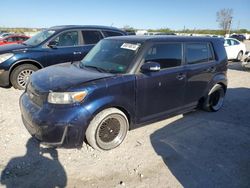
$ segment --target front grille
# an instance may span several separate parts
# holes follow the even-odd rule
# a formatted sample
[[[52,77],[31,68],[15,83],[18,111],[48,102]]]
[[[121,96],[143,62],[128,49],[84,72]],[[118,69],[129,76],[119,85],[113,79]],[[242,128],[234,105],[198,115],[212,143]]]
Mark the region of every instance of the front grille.
[[[29,83],[28,88],[27,86],[27,91],[26,91],[28,95],[31,100],[32,101],[39,106],[42,106],[45,101],[46,101],[47,97],[47,93],[44,93],[40,92],[36,89],[35,88],[32,84],[33,83]]]

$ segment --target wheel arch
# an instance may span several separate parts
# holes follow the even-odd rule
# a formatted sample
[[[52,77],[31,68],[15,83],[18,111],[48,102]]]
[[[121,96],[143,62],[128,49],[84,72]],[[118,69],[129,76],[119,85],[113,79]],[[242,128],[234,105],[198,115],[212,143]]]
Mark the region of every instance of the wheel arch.
[[[200,106],[204,102],[206,97],[216,84],[218,84],[222,86],[226,94],[227,88],[227,82],[228,84],[227,78],[225,74],[219,74],[215,76],[214,77],[210,83],[209,83],[207,88],[205,92],[201,98],[200,98],[198,103],[199,105],[197,106]]]
[[[133,112],[130,112],[132,111],[128,109],[132,108],[118,102],[112,100],[114,99],[114,98],[110,96],[106,96],[101,98],[95,101],[92,101],[84,107],[90,112],[88,113],[92,114],[92,118],[90,119],[88,123],[99,113],[104,110],[108,108],[116,108],[121,111],[125,114],[129,122],[129,128],[131,128],[131,125],[134,124]]]
[[[25,60],[21,60],[14,63],[11,67],[9,73],[9,80],[11,75],[11,74],[15,68],[21,65],[26,64],[30,64],[35,66],[40,69],[44,67],[38,62],[38,61],[30,59],[23,59]]]

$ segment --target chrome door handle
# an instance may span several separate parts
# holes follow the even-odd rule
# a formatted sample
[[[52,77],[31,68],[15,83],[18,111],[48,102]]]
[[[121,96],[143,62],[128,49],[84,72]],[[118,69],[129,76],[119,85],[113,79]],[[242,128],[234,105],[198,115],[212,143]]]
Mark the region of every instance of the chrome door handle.
[[[83,53],[80,52],[73,52],[74,55],[79,55]]]

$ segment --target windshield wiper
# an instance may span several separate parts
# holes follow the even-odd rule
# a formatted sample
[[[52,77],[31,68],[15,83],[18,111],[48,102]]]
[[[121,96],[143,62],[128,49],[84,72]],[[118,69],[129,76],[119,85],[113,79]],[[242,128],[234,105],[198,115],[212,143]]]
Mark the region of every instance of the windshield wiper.
[[[83,65],[83,67],[96,69],[97,71],[102,72],[106,72],[108,71],[102,68],[90,65]],[[82,67],[82,66],[81,65],[81,67]]]

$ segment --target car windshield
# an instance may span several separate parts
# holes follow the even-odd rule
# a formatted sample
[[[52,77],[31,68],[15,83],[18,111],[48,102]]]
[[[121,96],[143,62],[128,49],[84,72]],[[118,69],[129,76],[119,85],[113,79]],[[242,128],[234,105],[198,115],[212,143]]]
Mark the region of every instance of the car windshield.
[[[115,40],[102,40],[95,46],[81,62],[80,65],[81,68],[89,68],[94,69],[101,72],[118,73],[126,73],[133,60],[138,52],[139,49],[141,45],[140,43],[127,42]]]
[[[47,39],[56,32],[54,31],[56,30],[46,30],[41,32],[40,32],[24,42],[24,44],[31,46],[35,46],[41,43]]]

